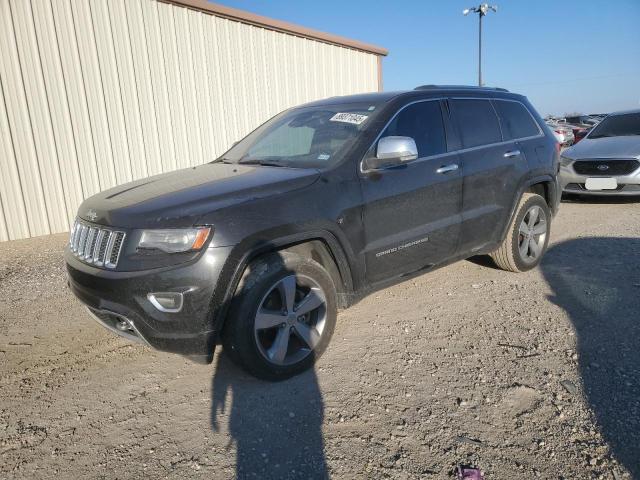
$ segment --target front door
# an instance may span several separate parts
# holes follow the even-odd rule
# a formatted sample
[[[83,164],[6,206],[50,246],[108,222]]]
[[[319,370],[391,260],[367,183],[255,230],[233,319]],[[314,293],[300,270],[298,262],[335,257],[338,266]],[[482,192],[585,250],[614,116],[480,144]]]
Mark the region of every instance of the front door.
[[[462,166],[456,153],[447,153],[446,135],[440,103],[437,99],[412,103],[402,109],[389,124],[381,136],[404,136],[414,138],[418,151],[418,159],[399,166],[361,174],[361,182],[365,204],[363,211],[365,235],[365,256],[367,280],[372,283],[391,277],[416,271],[449,258],[456,250],[460,230],[462,190]]]

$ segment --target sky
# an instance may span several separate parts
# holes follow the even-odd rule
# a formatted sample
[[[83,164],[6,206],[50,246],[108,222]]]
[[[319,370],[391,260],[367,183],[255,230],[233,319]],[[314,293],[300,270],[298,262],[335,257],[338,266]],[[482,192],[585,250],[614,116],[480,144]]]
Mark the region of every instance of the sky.
[[[640,0],[537,0],[494,0],[499,10],[483,18],[483,80],[485,85],[501,87],[526,95],[541,114],[600,113],[640,107]],[[481,3],[462,0],[398,0],[394,2],[378,2],[371,0],[268,1],[252,0],[217,0],[218,3],[307,27],[381,46],[390,51],[383,61],[384,90],[402,90],[425,84],[477,84],[478,15],[462,16],[462,9]]]

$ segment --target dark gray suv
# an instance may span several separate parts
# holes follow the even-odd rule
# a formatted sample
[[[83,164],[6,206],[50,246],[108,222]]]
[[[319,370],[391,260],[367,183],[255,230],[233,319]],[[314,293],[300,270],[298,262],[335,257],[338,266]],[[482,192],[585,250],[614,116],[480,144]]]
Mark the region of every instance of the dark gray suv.
[[[212,163],[128,183],[89,198],[81,205],[65,256],[70,287],[98,322],[116,333],[164,351],[180,353],[197,360],[211,361],[216,342],[221,341],[230,357],[258,378],[284,379],[311,366],[326,347],[333,332],[338,308],[345,308],[371,292],[451,262],[480,254],[490,254],[499,267],[516,273],[536,267],[546,250],[551,222],[559,203],[557,143],[526,97],[493,88],[423,86],[412,91],[331,98],[287,110],[262,125]]]

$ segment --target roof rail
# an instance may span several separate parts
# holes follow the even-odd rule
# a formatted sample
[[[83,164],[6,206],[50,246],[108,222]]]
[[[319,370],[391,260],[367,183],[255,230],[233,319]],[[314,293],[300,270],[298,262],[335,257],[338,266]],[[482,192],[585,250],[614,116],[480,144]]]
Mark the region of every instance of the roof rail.
[[[494,91],[509,92],[507,89],[498,87],[484,87],[464,85],[433,85],[422,85],[415,88],[414,90],[421,90],[442,89],[446,89],[475,90],[489,90]]]

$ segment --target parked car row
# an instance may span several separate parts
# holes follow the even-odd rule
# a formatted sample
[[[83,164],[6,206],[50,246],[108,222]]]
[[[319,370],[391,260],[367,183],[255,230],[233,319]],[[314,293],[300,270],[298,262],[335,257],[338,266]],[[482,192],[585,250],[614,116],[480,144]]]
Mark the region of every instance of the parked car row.
[[[575,143],[575,136],[573,130],[570,126],[561,124],[562,123],[547,120],[546,122],[549,127],[554,135],[557,141],[561,146],[566,147],[571,145]]]
[[[560,117],[548,116],[545,121],[552,131],[558,142],[562,147],[567,147],[577,143],[585,137],[591,129],[601,121],[607,114],[591,114],[589,115],[579,115],[564,117]]]

